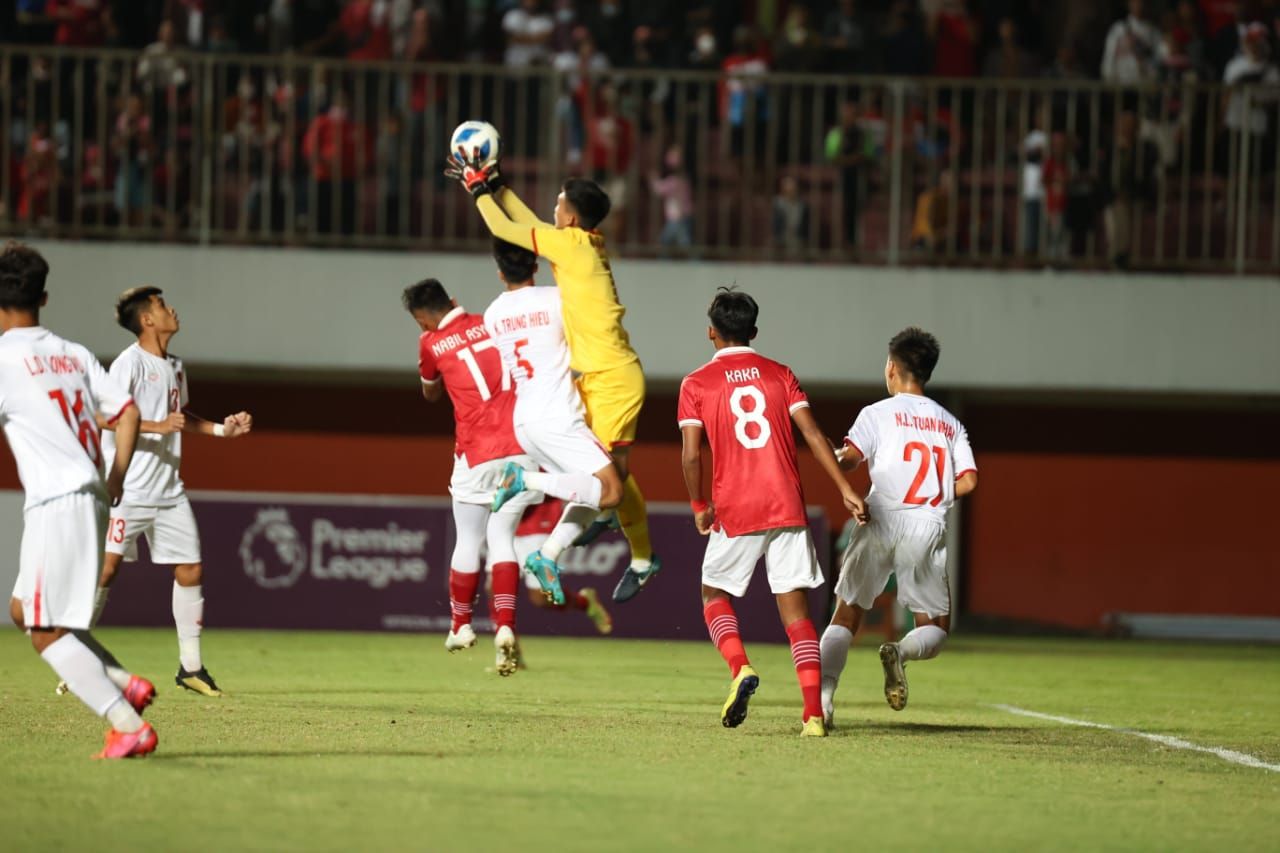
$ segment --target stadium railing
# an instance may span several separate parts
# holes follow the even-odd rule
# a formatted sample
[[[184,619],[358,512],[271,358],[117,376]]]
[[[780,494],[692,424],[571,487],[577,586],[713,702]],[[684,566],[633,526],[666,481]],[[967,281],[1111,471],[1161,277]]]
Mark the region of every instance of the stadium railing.
[[[10,233],[50,237],[449,250],[482,248],[486,235],[467,198],[440,175],[451,129],[465,118],[488,118],[504,133],[504,169],[514,187],[547,217],[562,178],[577,173],[600,179],[616,203],[606,227],[615,251],[640,256],[929,265],[1090,267],[1265,272],[1280,269],[1280,171],[1277,167],[1277,88],[1169,82],[1129,88],[1077,80],[964,80],[636,70],[594,71],[431,64],[319,61],[295,57],[4,47],[0,47],[0,223]]]

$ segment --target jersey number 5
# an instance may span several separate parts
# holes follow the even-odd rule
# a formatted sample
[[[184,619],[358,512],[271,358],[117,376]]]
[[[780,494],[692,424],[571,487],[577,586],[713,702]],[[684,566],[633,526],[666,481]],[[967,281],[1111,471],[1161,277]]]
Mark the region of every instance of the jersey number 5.
[[[58,404],[62,414],[69,427],[76,432],[79,441],[92,462],[96,465],[101,462],[101,453],[94,423],[81,417],[84,410],[83,392],[77,389],[73,403],[69,406],[64,393],[60,388],[48,392],[48,396]]]
[[[905,445],[903,460],[910,463],[913,456],[920,456],[919,467],[903,502],[908,505],[922,505],[928,502],[930,506],[938,506],[943,498],[944,491],[943,486],[946,463],[946,448],[939,446],[930,447],[921,442],[911,442]],[[938,494],[931,500],[917,494],[929,473],[931,458],[936,467],[938,486]]]
[[[762,392],[755,386],[748,385],[735,388],[730,397],[729,406],[735,417],[734,432],[739,443],[746,449],[758,449],[767,445],[771,437],[771,426],[764,416],[765,410],[765,398]],[[758,428],[755,437],[750,436],[747,426],[753,424]],[[752,401],[752,408],[746,409],[743,405],[744,398]]]

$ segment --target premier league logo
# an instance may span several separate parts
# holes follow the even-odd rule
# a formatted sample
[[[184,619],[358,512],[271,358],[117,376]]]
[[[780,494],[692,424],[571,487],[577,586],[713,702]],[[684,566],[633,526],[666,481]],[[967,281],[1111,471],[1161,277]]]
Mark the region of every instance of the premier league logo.
[[[277,589],[291,587],[306,569],[307,553],[301,537],[289,518],[287,510],[280,508],[266,508],[258,511],[255,523],[244,531],[239,550],[246,574],[263,588]]]

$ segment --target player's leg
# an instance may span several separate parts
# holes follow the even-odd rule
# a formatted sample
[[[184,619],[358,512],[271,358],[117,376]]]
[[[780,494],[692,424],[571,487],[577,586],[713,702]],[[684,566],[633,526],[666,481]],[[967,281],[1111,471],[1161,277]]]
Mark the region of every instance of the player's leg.
[[[842,557],[840,573],[835,588],[837,605],[830,624],[824,632],[820,644],[822,663],[822,681],[821,698],[825,723],[830,728],[834,718],[834,695],[846,663],[850,646],[860,626],[863,615],[872,605],[887,583],[892,566],[882,535],[883,521],[873,518],[871,522],[855,529]]]
[[[204,617],[203,569],[199,535],[194,513],[188,500],[184,496],[177,504],[156,508],[151,531],[147,535],[153,561],[158,564],[174,566],[174,582],[171,594],[171,606],[178,642],[179,664],[174,683],[188,691],[211,697],[222,697],[222,692],[204,664],[201,645]]]
[[[474,646],[477,640],[472,625],[473,607],[481,577],[482,555],[486,540],[486,530],[491,515],[487,506],[475,503],[463,503],[456,494],[452,506],[455,526],[455,545],[451,556],[449,575],[449,594],[451,614],[451,625],[445,640],[445,647],[450,653]]]
[[[897,521],[893,559],[900,602],[915,614],[916,627],[896,643],[885,643],[880,648],[880,656],[884,672],[886,700],[894,710],[902,710],[908,702],[908,687],[905,671],[907,661],[929,659],[937,655],[948,635],[950,624],[950,591],[946,569],[945,528],[941,525],[925,521]]]
[[[543,592],[536,578],[530,574],[526,574],[527,597],[530,603],[541,609],[549,609],[563,612],[572,611],[584,613],[592,622],[598,632],[606,635],[612,632],[612,618],[593,588],[587,587],[577,590],[564,586],[562,577],[562,587],[566,603],[558,605],[552,602]],[[546,540],[546,535],[532,535],[530,536],[516,536],[515,541],[516,559],[521,564],[530,555],[539,549]]]
[[[818,637],[809,613],[808,591],[822,585],[823,581],[812,537],[807,528],[785,528],[766,531],[766,569],[771,590],[775,595],[780,618],[786,630],[803,702],[802,736],[826,736],[826,731],[820,699],[821,663]]]
[[[491,571],[491,602],[495,628],[495,668],[502,677],[514,674],[519,667],[518,641],[515,632],[517,592],[519,581],[519,568],[514,545],[515,533],[524,510],[531,501],[519,500],[507,504],[501,512],[491,513],[486,521],[486,533]]]
[[[137,560],[137,540],[145,534],[149,541],[154,537],[153,528],[157,508],[132,506],[127,504],[121,504],[111,509],[107,525],[102,572],[98,582],[91,628],[97,626],[108,599],[109,591],[117,576],[121,562]]]
[[[746,720],[750,698],[759,687],[759,677],[750,664],[741,638],[738,621],[730,597],[740,597],[745,593],[755,566],[764,550],[764,537],[757,533],[732,538],[720,530],[714,530],[709,536],[702,569],[702,594],[704,617],[711,640],[729,667],[731,678],[729,693],[721,711],[721,724],[732,729]]]

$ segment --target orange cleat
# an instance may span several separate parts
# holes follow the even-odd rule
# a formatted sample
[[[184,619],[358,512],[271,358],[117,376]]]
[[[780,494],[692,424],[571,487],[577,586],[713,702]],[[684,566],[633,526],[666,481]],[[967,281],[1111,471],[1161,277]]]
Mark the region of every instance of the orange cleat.
[[[150,723],[145,723],[137,732],[127,733],[112,729],[107,732],[103,750],[93,757],[97,759],[116,759],[142,756],[154,752],[158,743],[158,736]]]
[[[136,675],[132,675],[128,684],[122,694],[139,715],[153,702],[156,693],[154,685],[148,680]]]

